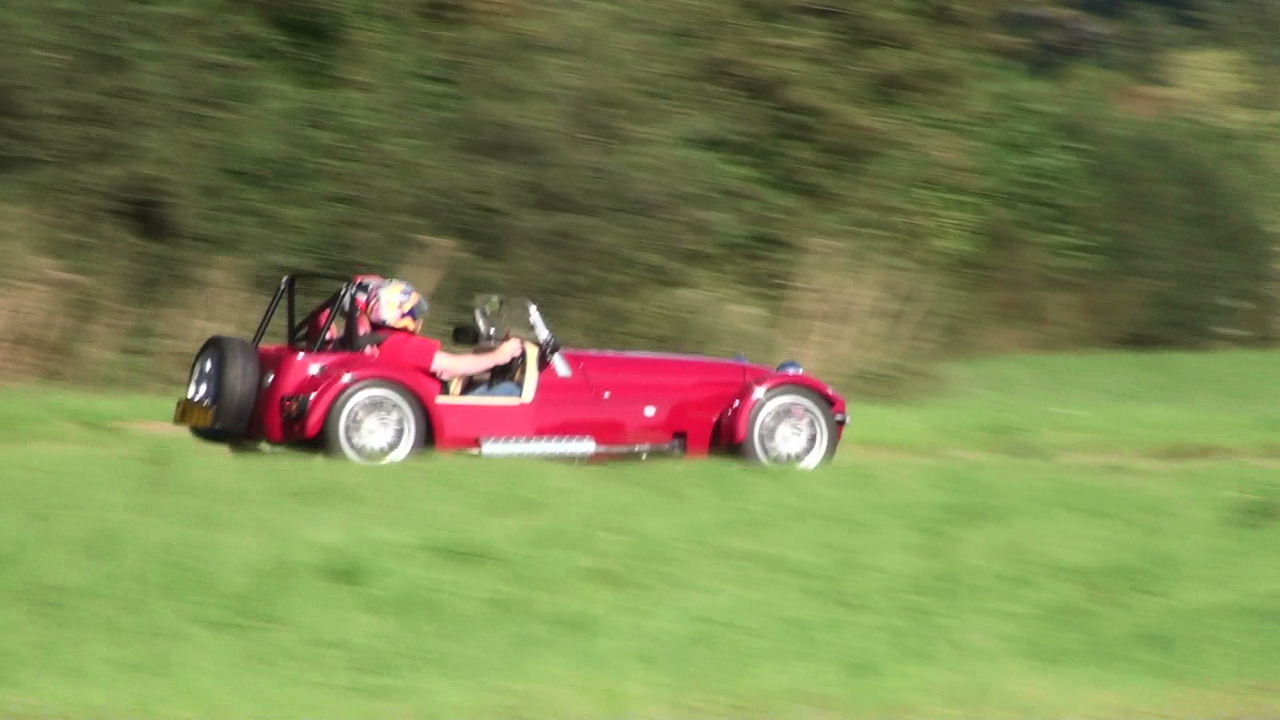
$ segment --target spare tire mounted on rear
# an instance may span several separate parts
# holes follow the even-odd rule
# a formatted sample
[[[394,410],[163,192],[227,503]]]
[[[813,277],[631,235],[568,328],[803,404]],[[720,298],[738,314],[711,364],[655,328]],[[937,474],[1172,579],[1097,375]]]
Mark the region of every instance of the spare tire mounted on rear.
[[[192,428],[192,434],[207,440],[222,442],[244,437],[247,432],[257,398],[259,380],[259,363],[256,348],[245,339],[227,336],[212,336],[204,343],[192,363],[186,399],[214,406],[213,425],[207,428]]]

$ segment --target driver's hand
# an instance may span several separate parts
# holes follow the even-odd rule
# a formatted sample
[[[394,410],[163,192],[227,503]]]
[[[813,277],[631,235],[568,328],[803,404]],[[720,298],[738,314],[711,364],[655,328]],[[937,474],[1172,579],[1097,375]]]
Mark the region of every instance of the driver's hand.
[[[496,352],[501,363],[506,363],[520,356],[524,352],[523,341],[518,338],[508,338],[497,348]]]

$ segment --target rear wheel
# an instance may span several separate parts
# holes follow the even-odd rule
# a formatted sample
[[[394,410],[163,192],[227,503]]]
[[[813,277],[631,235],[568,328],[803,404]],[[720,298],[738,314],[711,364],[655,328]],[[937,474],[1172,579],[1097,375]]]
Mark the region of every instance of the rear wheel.
[[[742,451],[747,458],[763,465],[791,466],[801,469],[813,469],[829,460],[836,447],[837,431],[833,413],[829,404],[818,394],[805,388],[793,386],[783,386],[767,392],[753,409]]]
[[[353,386],[342,393],[330,410],[325,429],[326,444],[330,452],[362,464],[388,464],[402,461],[423,445],[426,435],[427,425],[424,413],[417,399],[401,386],[385,381],[368,381]]]
[[[259,364],[257,352],[252,344],[241,338],[225,336],[213,336],[208,339],[197,353],[190,370],[187,399],[215,407],[213,421],[210,427],[190,429],[193,434],[203,439],[218,442],[226,442],[246,435],[257,399],[259,378]]]

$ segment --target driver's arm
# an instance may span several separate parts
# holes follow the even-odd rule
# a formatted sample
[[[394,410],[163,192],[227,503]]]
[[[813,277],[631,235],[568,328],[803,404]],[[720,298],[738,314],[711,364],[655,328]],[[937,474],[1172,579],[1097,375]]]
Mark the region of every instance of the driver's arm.
[[[507,363],[523,353],[523,342],[517,338],[509,338],[498,347],[488,352],[471,354],[457,354],[440,351],[435,352],[430,368],[431,372],[446,381],[455,377],[472,375],[484,372],[496,366]]]

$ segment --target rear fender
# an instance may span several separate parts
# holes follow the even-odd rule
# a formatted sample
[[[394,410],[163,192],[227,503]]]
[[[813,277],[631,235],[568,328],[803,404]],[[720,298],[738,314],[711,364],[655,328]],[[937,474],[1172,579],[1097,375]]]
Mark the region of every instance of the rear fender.
[[[838,421],[837,432],[842,435],[844,424],[840,419],[847,417],[846,400],[827,384],[811,376],[799,374],[780,374],[769,376],[747,384],[736,398],[724,417],[721,424],[722,442],[731,447],[739,445],[745,441],[752,412],[756,406],[768,392],[776,388],[789,385],[807,388],[815,392],[829,403]]]
[[[313,439],[321,433],[333,404],[342,392],[358,383],[371,380],[385,381],[397,384],[410,391],[418,401],[432,426],[436,424],[434,399],[440,392],[442,386],[440,382],[422,373],[413,371],[399,372],[377,367],[336,372],[331,376],[320,377],[313,389],[304,389],[308,402],[302,434],[305,439]]]

